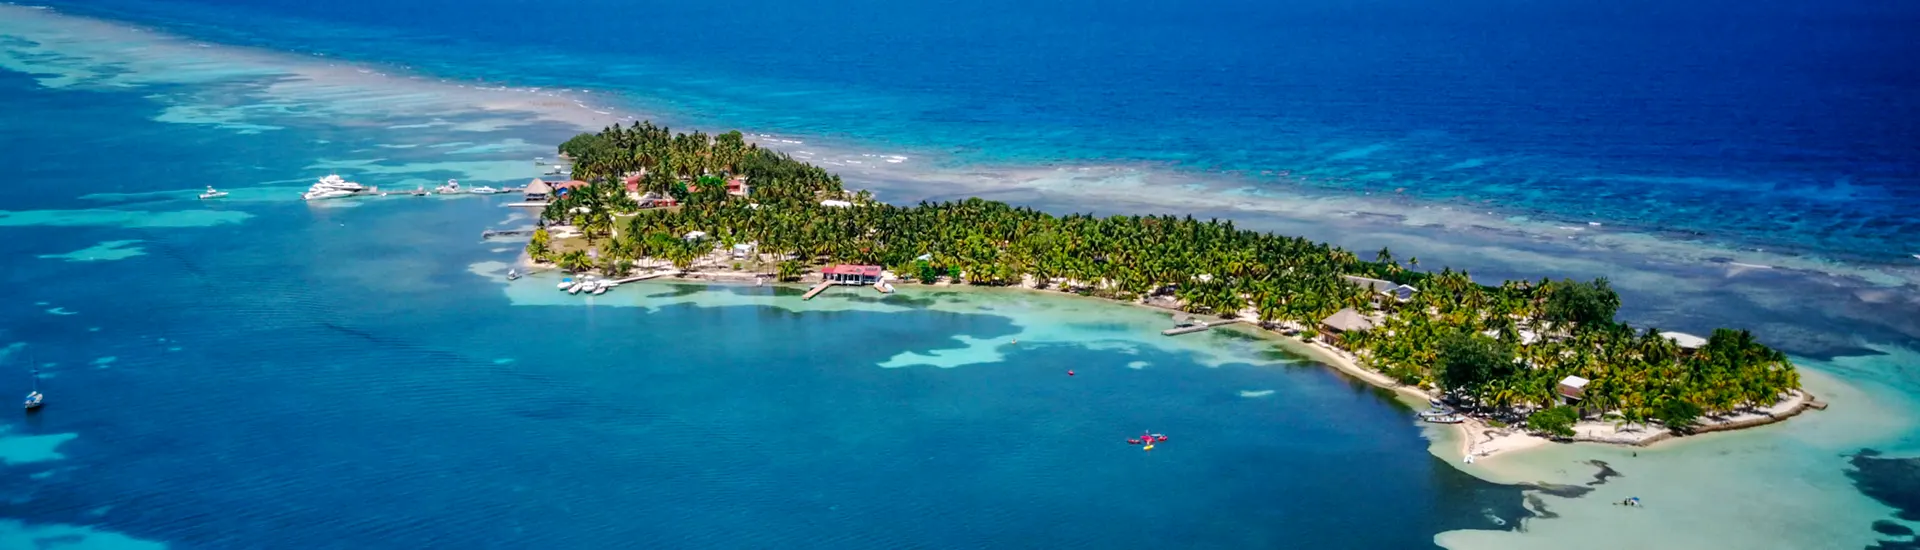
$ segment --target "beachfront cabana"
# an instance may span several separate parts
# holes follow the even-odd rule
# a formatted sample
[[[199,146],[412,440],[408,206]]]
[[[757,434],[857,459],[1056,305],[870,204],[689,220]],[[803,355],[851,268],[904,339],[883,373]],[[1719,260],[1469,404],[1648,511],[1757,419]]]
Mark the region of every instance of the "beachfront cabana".
[[[854,205],[850,202],[841,200],[824,200],[819,203],[823,206],[844,208]]]
[[[536,178],[531,181],[524,190],[526,202],[545,202],[549,199],[553,191],[553,187],[542,179]]]
[[[882,267],[873,265],[831,265],[822,270],[823,279],[837,284],[856,285],[871,285],[880,281],[882,273]]]
[[[1671,341],[1685,352],[1692,352],[1704,347],[1707,343],[1707,339],[1690,334],[1677,332],[1661,331],[1659,335],[1666,338]]]
[[[1584,378],[1576,376],[1568,376],[1559,382],[1556,389],[1564,404],[1570,405],[1582,399],[1584,395],[1584,390],[1590,381]]]
[[[730,256],[735,259],[744,259],[756,255],[757,249],[757,243],[742,243],[733,245],[730,251]]]
[[[1371,330],[1375,326],[1373,321],[1352,308],[1344,308],[1322,321],[1322,340],[1330,344],[1337,343],[1336,336],[1345,333]]]

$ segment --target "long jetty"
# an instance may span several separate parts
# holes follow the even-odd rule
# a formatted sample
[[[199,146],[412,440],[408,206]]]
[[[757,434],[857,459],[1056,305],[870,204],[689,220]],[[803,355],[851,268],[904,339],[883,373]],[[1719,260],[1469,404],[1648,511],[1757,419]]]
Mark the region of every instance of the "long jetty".
[[[672,274],[673,270],[663,270],[626,278],[613,281],[614,285],[623,284],[656,278]]]
[[[811,289],[802,296],[802,300],[810,300],[822,292],[836,284],[832,281],[823,281]]]
[[[1166,336],[1174,336],[1204,331],[1217,326],[1222,326],[1241,322],[1241,319],[1226,319],[1213,322],[1197,321],[1192,325],[1165,330],[1161,333]]]

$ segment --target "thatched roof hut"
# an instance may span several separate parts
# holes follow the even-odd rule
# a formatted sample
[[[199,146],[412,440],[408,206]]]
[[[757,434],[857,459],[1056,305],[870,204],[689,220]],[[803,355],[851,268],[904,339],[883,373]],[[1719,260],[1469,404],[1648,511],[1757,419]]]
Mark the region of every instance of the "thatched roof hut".
[[[1375,326],[1372,320],[1362,315],[1352,308],[1343,308],[1320,323],[1333,332],[1353,332],[1370,330]]]

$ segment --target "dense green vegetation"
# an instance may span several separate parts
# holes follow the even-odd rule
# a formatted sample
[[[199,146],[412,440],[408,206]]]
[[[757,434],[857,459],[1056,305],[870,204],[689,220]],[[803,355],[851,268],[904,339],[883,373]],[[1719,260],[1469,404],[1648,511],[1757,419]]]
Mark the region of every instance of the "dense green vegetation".
[[[879,264],[907,279],[945,279],[977,285],[1035,284],[1123,301],[1170,295],[1191,311],[1233,316],[1247,310],[1261,321],[1310,327],[1344,307],[1374,315],[1377,327],[1331,338],[1370,366],[1405,383],[1438,389],[1513,421],[1557,405],[1556,383],[1570,374],[1590,379],[1580,410],[1630,424],[1658,421],[1683,430],[1699,416],[1771,404],[1799,382],[1784,354],[1757,343],[1747,331],[1715,330],[1705,348],[1688,354],[1652,329],[1640,330],[1613,320],[1621,302],[1606,281],[1507,281],[1495,286],[1478,285],[1463,271],[1426,272],[1402,266],[1383,248],[1370,261],[1340,247],[1236,228],[1232,222],[1165,216],[1055,215],[980,199],[901,206],[873,202],[865,192],[849,194],[836,176],[783,155],[744,143],[737,132],[713,137],[639,125],[577,136],[560,148],[576,161],[575,175],[597,182],[550,205],[547,218],[579,224],[601,255],[595,262],[577,250],[555,256],[544,233],[528,250],[571,269],[617,269],[639,257],[665,258],[683,266],[717,247],[749,242],[782,259],[775,270],[781,279],[795,279],[808,267],[829,263]],[[603,181],[642,171],[641,187],[679,197],[684,205],[623,218],[610,214],[633,206],[619,185]],[[1421,290],[1403,302],[1342,279],[1350,274],[1417,286]],[[720,184],[731,176],[749,177],[751,198],[729,197]],[[848,200],[853,207],[822,206],[824,199]],[[694,230],[708,234],[704,240],[682,238]]]

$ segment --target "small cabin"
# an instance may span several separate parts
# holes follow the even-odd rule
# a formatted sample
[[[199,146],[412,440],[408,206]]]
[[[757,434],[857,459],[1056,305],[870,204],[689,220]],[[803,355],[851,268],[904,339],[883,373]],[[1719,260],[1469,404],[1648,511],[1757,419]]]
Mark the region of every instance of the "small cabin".
[[[843,208],[854,206],[851,202],[840,200],[834,200],[831,199],[827,200],[820,201],[820,206]]]
[[[1571,405],[1580,400],[1584,397],[1584,390],[1590,382],[1590,380],[1576,376],[1568,376],[1559,382],[1556,389],[1564,404]]]
[[[837,284],[854,285],[871,285],[881,281],[882,267],[873,265],[831,265],[822,270],[823,279]]]
[[[741,243],[733,245],[730,251],[730,256],[735,259],[743,259],[755,256],[757,251],[757,243]]]

